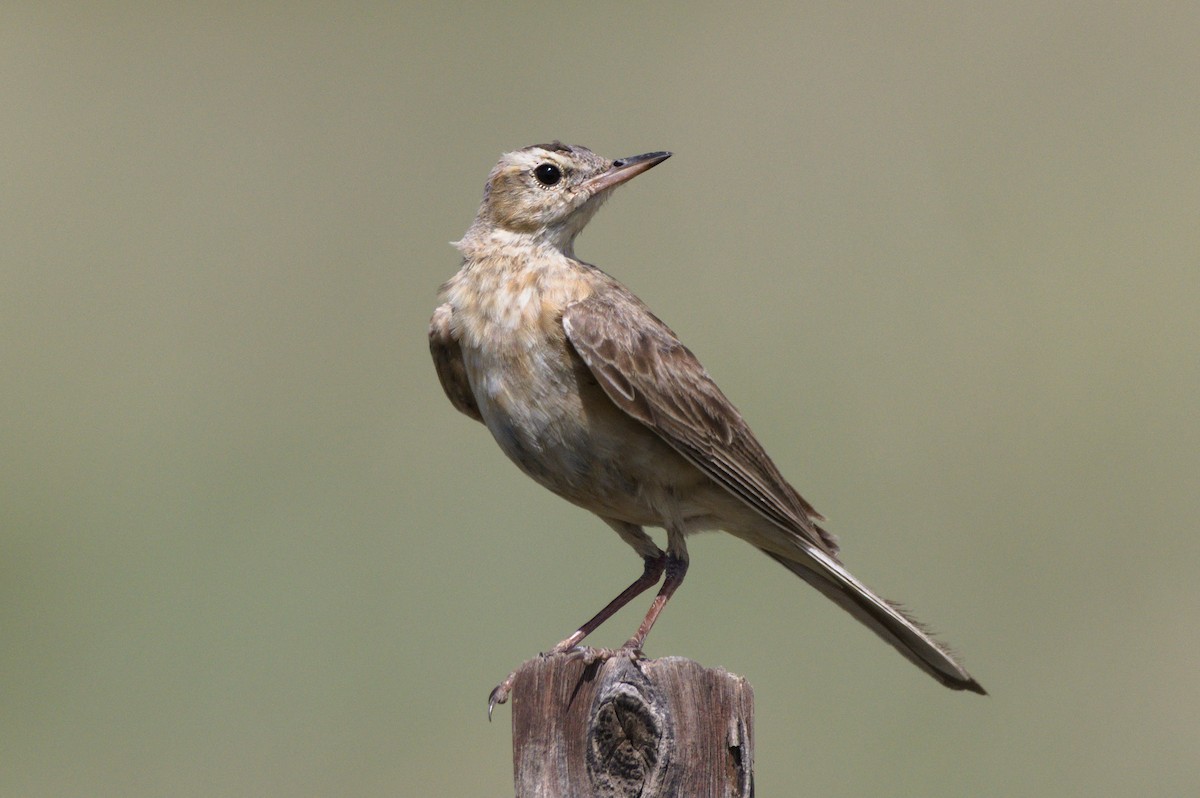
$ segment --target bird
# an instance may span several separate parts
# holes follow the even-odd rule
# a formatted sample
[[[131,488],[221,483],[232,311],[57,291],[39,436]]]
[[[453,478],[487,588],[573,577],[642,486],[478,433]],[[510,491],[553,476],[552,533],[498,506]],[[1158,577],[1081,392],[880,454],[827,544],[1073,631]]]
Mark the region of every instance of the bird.
[[[546,654],[572,653],[592,661],[623,655],[640,658],[647,635],[688,571],[687,537],[699,531],[723,530],[755,546],[862,622],[919,668],[949,689],[987,693],[928,630],[898,605],[878,596],[841,564],[837,539],[820,525],[825,519],[787,482],[745,421],[689,348],[632,291],[604,271],[575,257],[574,241],[614,189],[671,157],[666,150],[609,160],[584,147],[555,141],[505,153],[489,174],[476,218],[455,246],[462,255],[461,269],[442,285],[428,331],[431,354],[443,390],[455,409],[486,426],[505,455],[532,479],[564,499],[595,514],[643,559],[643,573],[604,608]],[[634,635],[618,649],[589,649],[579,644],[609,617],[662,579],[662,584]],[[488,712],[509,697],[515,673],[491,691]],[[645,531],[646,526],[666,530],[665,551]]]

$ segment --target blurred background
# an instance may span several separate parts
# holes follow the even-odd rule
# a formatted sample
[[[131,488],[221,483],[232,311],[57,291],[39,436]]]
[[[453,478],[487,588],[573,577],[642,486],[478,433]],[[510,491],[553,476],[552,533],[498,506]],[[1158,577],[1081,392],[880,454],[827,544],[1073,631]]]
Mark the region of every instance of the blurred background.
[[[649,656],[682,655],[747,676],[757,693],[757,784],[761,796],[1186,795],[1200,793],[1200,535],[1200,321],[1200,6],[1185,3],[827,4],[13,3],[0,12],[0,198],[0,794],[16,796],[511,795],[509,708],[486,721],[487,692],[516,665],[568,634],[638,574],[640,562],[601,522],[540,489],[506,461],[484,429],[453,411],[437,384],[424,337],[438,285],[459,267],[455,241],[473,218],[487,173],[502,151],[559,137],[613,157],[670,148],[677,156],[620,191],[579,240],[577,252],[629,284],[683,337],[746,415],[782,470],[831,521],[852,571],[938,629],[992,694],[986,698],[945,691],[815,592],[741,542],[716,533],[692,540],[692,571],[647,643]],[[645,610],[647,596],[598,631],[597,645],[623,642]]]

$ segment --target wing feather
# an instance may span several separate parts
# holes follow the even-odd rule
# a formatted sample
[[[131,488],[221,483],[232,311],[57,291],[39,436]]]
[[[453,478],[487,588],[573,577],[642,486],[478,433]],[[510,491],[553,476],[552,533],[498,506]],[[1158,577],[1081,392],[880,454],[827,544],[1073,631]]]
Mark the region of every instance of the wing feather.
[[[777,526],[802,537],[833,557],[837,551],[836,540],[815,523],[824,519],[787,483],[741,416],[693,354],[662,321],[628,290],[614,282],[587,298],[568,305],[562,316],[567,338],[614,404],[655,432],[713,480]]]
[[[483,420],[469,383],[459,343],[453,334],[452,321],[452,310],[450,304],[443,304],[436,309],[431,320],[428,333],[431,355],[441,384],[448,398],[456,409],[477,421]]]

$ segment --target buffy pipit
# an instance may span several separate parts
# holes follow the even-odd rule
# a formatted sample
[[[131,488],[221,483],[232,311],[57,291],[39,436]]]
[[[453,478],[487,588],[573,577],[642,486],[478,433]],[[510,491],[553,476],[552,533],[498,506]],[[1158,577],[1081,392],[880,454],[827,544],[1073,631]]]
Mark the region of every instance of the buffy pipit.
[[[588,659],[640,654],[646,636],[688,570],[687,535],[720,528],[748,542],[825,594],[943,685],[955,690],[985,691],[928,632],[897,606],[875,595],[840,563],[836,539],[817,524],[824,519],[786,481],[740,415],[689,349],[628,289],[601,270],[574,257],[573,242],[615,187],[671,157],[664,151],[609,161],[584,148],[555,142],[507,153],[491,171],[476,219],[456,247],[464,254],[462,269],[442,286],[429,331],[430,350],[444,391],[457,410],[486,425],[505,454],[532,479],[562,497],[596,514],[644,559],[644,573],[594,617],[551,650],[551,654],[577,650]],[[636,633],[618,650],[577,649],[578,643],[633,598],[659,582],[664,581]],[[490,695],[489,710],[508,699],[512,675]],[[664,553],[642,528],[665,527],[668,546]]]

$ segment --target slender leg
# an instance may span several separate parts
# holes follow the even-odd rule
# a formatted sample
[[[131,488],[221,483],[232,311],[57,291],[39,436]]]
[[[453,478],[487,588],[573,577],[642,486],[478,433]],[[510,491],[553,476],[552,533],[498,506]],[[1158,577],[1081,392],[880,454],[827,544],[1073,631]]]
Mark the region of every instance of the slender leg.
[[[622,650],[629,650],[635,652],[640,652],[647,636],[656,621],[658,616],[676,590],[682,582],[687,571],[689,562],[686,556],[680,557],[670,551],[666,556],[666,576],[662,586],[652,603],[644,619],[634,636],[622,646]]]
[[[672,525],[667,527],[668,545],[666,553],[657,547],[641,527],[627,522],[604,518],[617,534],[642,556],[645,564],[643,574],[592,618],[570,636],[556,645],[548,654],[559,654],[574,650],[589,663],[622,655],[638,658],[645,640],[660,613],[683,580],[688,568],[688,555],[682,527]],[[581,641],[631,600],[657,583],[665,570],[666,575],[663,584],[634,636],[618,649],[577,648]],[[516,676],[515,671],[492,691],[489,697],[488,715],[490,720],[494,707],[507,701]]]
[[[548,654],[563,653],[573,648],[605,621],[636,597],[657,583],[666,569],[670,580],[670,556],[661,552],[655,557],[646,557],[643,574],[592,618],[570,636],[554,646]]]
[[[645,555],[643,574],[592,618],[580,627],[576,632],[553,647],[548,654],[552,655],[566,652],[574,648],[589,634],[633,599],[657,583],[665,570],[670,574],[671,557],[654,546],[655,555]],[[506,702],[516,675],[515,670],[490,693],[488,710],[489,720],[495,705]]]

